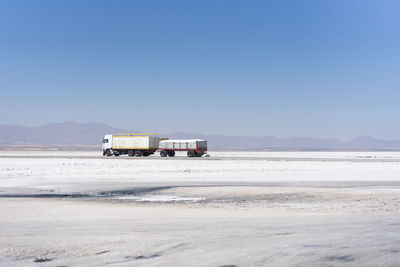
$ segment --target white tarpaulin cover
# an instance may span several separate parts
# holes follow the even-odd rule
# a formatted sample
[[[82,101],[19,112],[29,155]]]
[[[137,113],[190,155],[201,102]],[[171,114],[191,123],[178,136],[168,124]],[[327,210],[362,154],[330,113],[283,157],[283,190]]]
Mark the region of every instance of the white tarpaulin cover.
[[[187,139],[185,140],[166,140],[160,141],[159,148],[162,149],[192,149],[207,148],[207,141],[200,139]]]

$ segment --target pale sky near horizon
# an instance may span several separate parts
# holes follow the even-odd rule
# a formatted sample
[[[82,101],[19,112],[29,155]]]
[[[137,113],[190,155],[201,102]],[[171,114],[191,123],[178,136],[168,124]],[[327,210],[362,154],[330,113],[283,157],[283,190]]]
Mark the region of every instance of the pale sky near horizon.
[[[125,129],[136,129],[161,133],[183,131],[209,134],[325,137],[347,139],[361,135],[368,135],[388,139],[400,139],[399,109],[400,89],[400,1],[341,0],[226,1],[27,1],[0,1],[0,89],[2,93],[0,124],[16,124],[30,126],[62,121],[99,122]]]

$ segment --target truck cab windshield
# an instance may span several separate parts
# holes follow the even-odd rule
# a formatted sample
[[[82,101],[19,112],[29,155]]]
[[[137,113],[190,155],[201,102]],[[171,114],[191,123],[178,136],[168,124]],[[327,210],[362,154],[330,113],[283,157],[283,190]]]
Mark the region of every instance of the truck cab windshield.
[[[103,143],[108,143],[108,139],[103,139]]]

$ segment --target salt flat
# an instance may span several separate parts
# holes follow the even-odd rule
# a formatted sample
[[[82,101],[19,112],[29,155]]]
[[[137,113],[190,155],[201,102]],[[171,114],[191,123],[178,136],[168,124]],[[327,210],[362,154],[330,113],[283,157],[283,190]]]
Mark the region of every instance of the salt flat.
[[[400,260],[400,152],[210,152],[211,158],[188,159],[181,154],[173,159],[160,159],[158,155],[147,158],[105,158],[94,152],[1,151],[0,156],[0,266],[97,266],[101,265],[124,266],[278,266],[395,266]]]

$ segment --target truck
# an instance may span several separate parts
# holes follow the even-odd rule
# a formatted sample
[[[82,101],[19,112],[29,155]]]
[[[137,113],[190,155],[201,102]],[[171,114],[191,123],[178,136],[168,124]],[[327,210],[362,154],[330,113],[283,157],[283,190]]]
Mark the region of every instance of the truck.
[[[164,140],[160,141],[159,145],[160,155],[162,157],[167,157],[165,156],[174,157],[175,155],[175,151],[187,151],[187,156],[190,157],[200,157],[206,153],[207,149],[207,142],[206,140],[198,139],[192,139],[188,140]]]
[[[126,154],[131,157],[136,156],[136,157],[147,156],[152,155],[157,150],[159,145],[160,139],[156,134],[150,133],[152,134],[134,133],[127,134],[105,135],[103,139],[102,149],[103,151],[103,156],[117,156]]]
[[[127,155],[131,157],[135,156],[138,157],[153,155],[157,151],[159,151],[161,157],[174,157],[176,151],[187,151],[187,157],[200,157],[206,153],[207,149],[207,141],[200,139],[174,140],[169,140],[166,138],[159,138],[156,134],[136,133],[130,133],[128,134],[104,135],[102,146],[103,156],[112,156]]]

